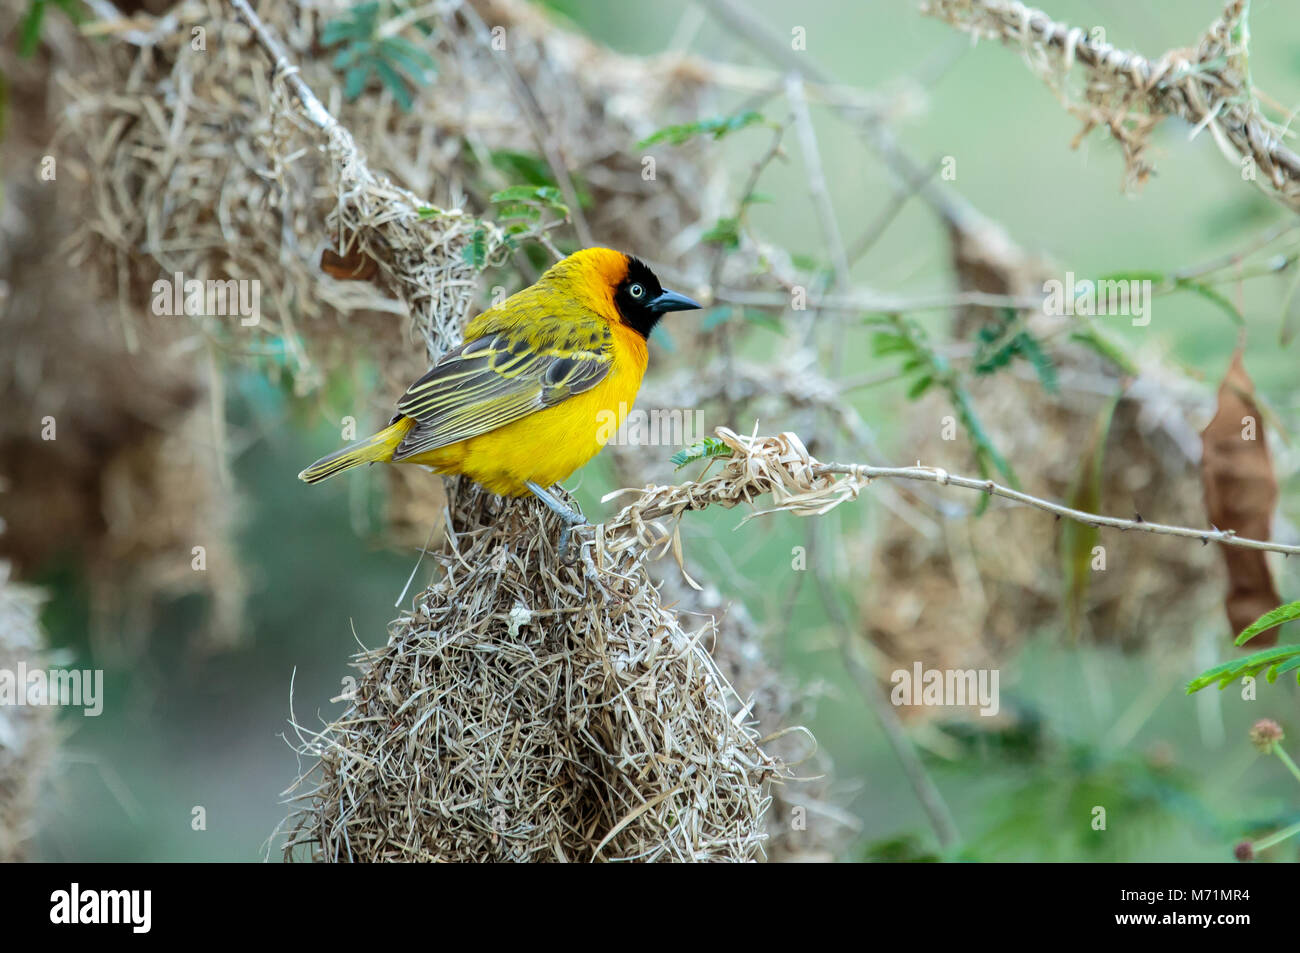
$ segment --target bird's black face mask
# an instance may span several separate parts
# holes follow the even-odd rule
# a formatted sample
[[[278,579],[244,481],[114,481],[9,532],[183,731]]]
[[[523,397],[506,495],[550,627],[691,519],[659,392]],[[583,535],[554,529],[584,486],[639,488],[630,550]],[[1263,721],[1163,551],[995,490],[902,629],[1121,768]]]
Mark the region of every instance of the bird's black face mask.
[[[678,292],[663,289],[655,274],[639,259],[629,258],[628,274],[615,291],[614,301],[624,322],[646,338],[660,319],[667,312],[698,309],[702,306]]]

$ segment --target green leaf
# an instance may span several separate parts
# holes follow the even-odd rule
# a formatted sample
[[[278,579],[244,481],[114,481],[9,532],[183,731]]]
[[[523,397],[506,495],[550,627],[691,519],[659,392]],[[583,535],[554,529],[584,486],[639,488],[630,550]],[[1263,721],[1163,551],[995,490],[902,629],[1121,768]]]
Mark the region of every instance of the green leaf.
[[[559,189],[553,186],[517,185],[497,191],[490,196],[490,200],[495,203],[502,202],[521,202],[530,201],[546,203],[559,201],[560,195]]]
[[[368,38],[370,31],[361,23],[352,19],[342,18],[326,23],[321,30],[320,41],[323,46],[332,46],[348,39],[359,38]]]
[[[732,450],[724,441],[715,437],[707,437],[702,440],[678,451],[670,457],[670,461],[676,469],[680,469],[688,464],[697,460],[732,456]]]
[[[1090,326],[1070,334],[1071,339],[1085,346],[1113,364],[1128,376],[1138,376],[1139,370],[1137,364],[1125,354],[1118,343],[1095,327]]]
[[[1236,638],[1234,644],[1239,646],[1244,644],[1257,635],[1263,632],[1290,621],[1300,618],[1300,601],[1296,601],[1277,608],[1263,615],[1239,634]]]
[[[372,59],[374,67],[386,87],[392,92],[400,107],[405,112],[409,112],[413,105],[413,99],[407,82],[399,72],[387,61],[375,55]]]
[[[1191,291],[1198,294],[1219,307],[1238,325],[1244,325],[1244,319],[1241,313],[1231,301],[1212,287],[1203,283],[1187,279],[1175,279],[1175,286],[1180,289]]]
[[[506,150],[497,150],[488,154],[492,165],[499,170],[532,185],[555,185],[549,166],[544,158],[536,154]]]
[[[933,377],[927,373],[917,378],[908,389],[906,395],[911,400],[915,400],[920,398],[933,385],[934,381]]]
[[[1099,528],[1070,520],[1062,527],[1061,552],[1065,590],[1065,606],[1069,631],[1072,638],[1078,638],[1087,592],[1091,581],[1093,550],[1100,536]],[[1067,504],[1073,509],[1096,513],[1100,508],[1106,443],[1120,396],[1118,390],[1100,413],[1095,421],[1067,498]]]
[[[659,130],[639,142],[636,148],[643,148],[663,142],[674,146],[683,144],[696,136],[711,134],[716,141],[731,133],[755,124],[765,122],[764,117],[756,111],[748,110],[733,116],[707,119],[684,124],[669,126]]]
[[[725,248],[733,250],[740,245],[739,222],[735,217],[720,218],[716,223],[701,236],[701,240],[706,243],[721,245]]]
[[[1283,671],[1295,671],[1300,668],[1300,645],[1279,645],[1242,658],[1226,662],[1207,670],[1189,682],[1186,691],[1190,694],[1217,683],[1221,690],[1244,677],[1256,677],[1262,672],[1269,670],[1271,674],[1270,682]],[[1300,672],[1296,679],[1300,683]]]
[[[356,100],[364,90],[371,71],[369,65],[362,64],[353,67],[348,70],[345,78],[344,95],[347,100],[352,101]]]
[[[436,71],[436,62],[426,51],[400,36],[392,36],[380,42],[380,49],[387,58],[404,69],[413,80],[417,80],[422,86],[425,82],[425,74]]]
[[[41,28],[46,10],[46,0],[31,0],[30,6],[20,22],[18,50],[21,57],[28,58],[34,54],[39,44]]]
[[[1045,390],[1051,394],[1059,394],[1059,389],[1054,362],[1041,346],[1040,342],[1026,330],[1016,339],[1018,352],[1029,361],[1034,368]]]
[[[542,213],[536,208],[527,204],[514,203],[505,205],[501,209],[497,217],[502,221],[506,221],[514,219],[523,219],[529,221],[536,221],[540,219]]]
[[[473,234],[470,240],[462,251],[462,259],[468,264],[476,268],[482,268],[487,262],[486,231],[480,227]]]
[[[874,356],[881,357],[899,353],[914,353],[916,349],[912,341],[900,333],[889,331],[881,331],[872,336],[872,348]]]

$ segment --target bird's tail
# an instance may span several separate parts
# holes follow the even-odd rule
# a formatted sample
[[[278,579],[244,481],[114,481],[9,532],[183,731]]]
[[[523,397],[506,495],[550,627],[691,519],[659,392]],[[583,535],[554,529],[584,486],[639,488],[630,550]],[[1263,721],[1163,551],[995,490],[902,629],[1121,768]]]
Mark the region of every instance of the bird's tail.
[[[348,469],[364,464],[391,460],[393,453],[412,424],[411,419],[403,417],[374,435],[349,445],[318,460],[299,473],[299,479],[309,484],[318,483]]]

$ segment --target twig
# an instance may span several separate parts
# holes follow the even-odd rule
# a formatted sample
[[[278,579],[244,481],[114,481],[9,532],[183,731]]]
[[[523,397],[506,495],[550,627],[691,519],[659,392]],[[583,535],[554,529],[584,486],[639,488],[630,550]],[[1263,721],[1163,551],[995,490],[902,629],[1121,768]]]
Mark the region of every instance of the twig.
[[[1003,486],[993,481],[951,474],[941,468],[925,467],[875,467],[866,465],[827,463],[813,465],[814,472],[821,474],[843,474],[859,480],[888,479],[907,479],[961,487],[1004,498],[1052,513],[1058,516],[1098,528],[1102,527],[1198,539],[1204,544],[1213,541],[1242,548],[1300,555],[1300,545],[1291,545],[1240,537],[1233,530],[1199,529],[1149,522],[1139,518],[1130,520],[1104,516],[1075,509]]]
[[[859,260],[887,230],[909,199],[917,195],[932,179],[942,166],[942,161],[937,161],[921,175],[904,186],[896,186],[890,201],[847,252],[848,258],[851,264]]]
[[[1300,220],[1290,218],[1262,232],[1238,251],[1223,255],[1197,265],[1188,267],[1172,273],[1174,279],[1194,279],[1228,267],[1239,265],[1248,257],[1283,236],[1300,228]]]
[[[273,75],[283,75],[286,82],[298,97],[308,119],[320,129],[328,133],[341,128],[338,123],[299,75],[297,66],[290,60],[279,42],[263,23],[246,0],[229,0],[238,14],[249,26],[259,44],[270,57],[273,63]]]
[[[812,124],[801,75],[794,71],[786,79],[786,95],[794,113],[796,130],[804,157],[809,188],[824,240],[827,244],[834,277],[830,288],[847,285],[849,278],[849,264],[837,222],[820,155],[816,134]]]
[[[1289,208],[1300,211],[1300,156],[1282,143],[1282,131],[1260,112],[1246,66],[1246,0],[1231,0],[1194,49],[1168,51],[1156,61],[1091,37],[1086,30],[1053,20],[1049,15],[1015,0],[926,0],[921,10],[973,35],[993,37],[1026,50],[1026,60],[1056,91],[1066,107],[1085,123],[1081,136],[1097,125],[1106,125],[1124,150],[1130,174],[1141,182],[1150,170],[1140,157],[1151,129],[1165,115],[1179,116],[1190,124],[1195,132],[1207,127],[1226,156],[1234,162],[1249,157],[1272,188],[1272,196]],[[1084,103],[1068,101],[1057,74],[1046,64],[1046,49],[1059,58],[1061,76],[1079,63],[1089,75]],[[1140,104],[1147,112],[1141,113],[1133,108]]]
[[[928,178],[924,167],[911,158],[899,145],[884,119],[883,110],[867,111],[844,102],[827,101],[844,120],[853,125],[866,143],[881,159],[892,176],[905,188],[915,182],[922,182],[916,193],[933,208],[945,222],[964,229],[971,227],[983,218],[963,197]],[[757,19],[751,11],[733,0],[700,0],[730,31],[757,49],[767,58],[779,63],[788,70],[796,71],[819,88],[841,87],[832,76],[813,64],[807,53],[793,50],[788,40]]]
[[[535,140],[542,152],[567,204],[578,239],[584,247],[593,246],[594,239],[581,208],[578,194],[563,158],[556,149],[553,136],[546,127],[546,118],[536,97],[520,75],[509,54],[503,52],[495,61],[506,79]],[[463,4],[458,10],[473,26],[481,43],[492,50],[490,30],[471,4]]]
[[[722,426],[714,431],[728,453],[715,451],[713,456],[725,461],[721,472],[707,478],[676,485],[617,491],[604,498],[637,491],[642,495],[596,531],[606,551],[614,554],[637,542],[646,550],[672,539],[669,531],[651,521],[714,505],[732,506],[770,493],[775,503],[767,509],[754,512],[753,516],[786,511],[803,516],[821,515],[856,497],[875,479],[904,479],[965,488],[1037,508],[1089,526],[1198,539],[1204,544],[1214,541],[1227,546],[1300,555],[1300,546],[1240,537],[1232,530],[1187,528],[1146,521],[1139,515],[1133,519],[1121,519],[1082,511],[1003,486],[991,480],[961,476],[933,466],[885,467],[819,461],[811,455],[796,434],[744,436]]]

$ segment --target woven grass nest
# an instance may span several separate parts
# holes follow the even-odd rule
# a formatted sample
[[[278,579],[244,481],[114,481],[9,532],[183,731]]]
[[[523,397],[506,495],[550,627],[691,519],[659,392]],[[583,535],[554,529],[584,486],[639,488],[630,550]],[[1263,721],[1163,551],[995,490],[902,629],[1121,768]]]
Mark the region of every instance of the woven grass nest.
[[[358,685],[346,713],[316,734],[299,727],[300,754],[319,761],[293,788],[299,807],[286,823],[285,857],[325,861],[746,861],[762,859],[768,786],[784,769],[763,752],[744,705],[706,650],[715,625],[707,619],[697,631],[687,632],[636,563],[592,576],[560,565],[554,548],[561,527],[549,513],[465,486],[456,493],[454,528],[440,560],[445,573],[391,626],[387,645],[357,655]]]

